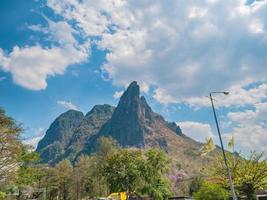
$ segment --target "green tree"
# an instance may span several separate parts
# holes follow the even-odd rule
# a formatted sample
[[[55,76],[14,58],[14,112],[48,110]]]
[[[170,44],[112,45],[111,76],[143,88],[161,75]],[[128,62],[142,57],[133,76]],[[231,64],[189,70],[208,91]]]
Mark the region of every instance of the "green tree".
[[[192,196],[193,194],[194,193],[200,190],[200,189],[204,182],[203,178],[199,176],[198,176],[194,178],[193,178],[191,182],[190,181],[189,190],[189,195]]]
[[[105,177],[103,175],[103,170],[104,166],[107,162],[108,157],[114,153],[119,149],[117,141],[115,140],[111,137],[100,137],[97,141],[96,145],[95,146],[95,152],[94,154],[90,156],[90,164],[89,162],[90,168],[88,180],[88,189],[89,189],[88,193],[89,193],[91,197],[96,196],[104,196],[108,195],[109,191],[108,188],[108,184]]]
[[[220,186],[219,185],[206,182],[205,182],[198,191],[193,194],[194,199],[197,200],[228,200],[229,196],[229,193],[224,189]]]
[[[17,160],[20,164],[19,168],[18,168],[16,180],[17,185],[21,187],[24,186],[30,185],[34,186],[38,181],[43,174],[42,173],[38,168],[39,167],[35,166],[40,159],[38,153],[31,151],[31,148],[27,146],[23,146]]]
[[[134,192],[140,192],[141,194],[145,194],[159,200],[166,199],[170,195],[169,186],[167,179],[165,177],[166,172],[167,174],[169,164],[168,160],[163,152],[159,150],[153,149],[148,150],[144,153],[139,149],[118,149],[112,153],[108,154],[107,158],[102,166],[101,171],[102,175],[108,183],[109,189],[112,192],[122,192],[124,191],[130,194]]]
[[[239,195],[245,195],[252,200],[256,198],[255,194],[256,190],[263,189],[267,189],[267,163],[263,153],[252,152],[250,156],[246,157],[241,157],[240,155],[227,153],[227,159],[232,175],[234,185],[236,190]],[[209,170],[213,176],[221,180],[221,184],[226,188],[229,188],[228,183],[228,177],[227,172],[224,167],[222,158],[220,156]]]
[[[12,178],[15,174],[19,164],[18,160],[23,146],[19,138],[19,136],[22,130],[21,126],[16,123],[15,120],[5,114],[4,110],[0,109],[0,186],[2,185],[6,185]]]
[[[142,155],[140,150],[119,149],[116,152],[109,155],[108,156],[106,161],[102,167],[102,174],[105,178],[108,184],[110,192],[122,192],[124,191],[128,193],[131,193],[135,191],[140,180],[141,174],[140,167],[143,160],[142,159]]]
[[[110,154],[117,150],[119,146],[118,145],[117,141],[115,140],[111,137],[100,137],[97,141],[97,142],[95,146],[95,155],[102,159],[107,157]]]
[[[43,165],[45,166],[38,166],[38,168],[39,172],[43,174],[43,176],[39,176],[39,188],[45,189],[45,195],[47,200],[58,199],[58,198],[60,194],[59,186],[58,173],[57,169],[55,167],[47,166]]]
[[[91,174],[92,168],[91,169],[92,163],[92,159],[88,156],[81,155],[74,169],[73,180],[74,178],[74,185],[72,188],[74,189],[73,193],[75,194],[75,199],[80,200],[78,199],[84,198],[90,195],[92,195],[92,186],[93,188],[92,179],[92,175],[94,174]]]
[[[65,200],[70,199],[70,188],[72,185],[73,168],[72,165],[69,160],[63,160],[57,164],[55,168],[56,178],[57,185],[59,189],[58,191],[59,193],[59,198]]]
[[[163,151],[155,149],[149,149],[145,154],[145,159],[142,163],[141,167],[141,172],[143,179],[143,184],[141,188],[138,189],[144,194],[147,194],[152,197],[159,200],[166,199],[170,196],[169,184],[165,176],[169,169],[169,166],[170,162],[165,155]]]

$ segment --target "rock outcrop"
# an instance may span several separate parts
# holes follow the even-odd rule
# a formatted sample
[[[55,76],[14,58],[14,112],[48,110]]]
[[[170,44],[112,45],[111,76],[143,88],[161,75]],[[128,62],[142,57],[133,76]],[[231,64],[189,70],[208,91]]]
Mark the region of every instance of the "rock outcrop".
[[[138,84],[134,81],[129,86],[122,96],[116,108],[109,105],[97,105],[89,112],[84,116],[81,112],[72,110],[62,114],[55,120],[47,131],[45,137],[39,142],[37,150],[40,154],[43,162],[50,163],[55,163],[66,158],[74,161],[82,154],[89,154],[93,152],[97,139],[103,136],[109,136],[115,139],[123,147],[150,148],[148,147],[160,148],[169,154],[176,164],[184,168],[193,165],[189,169],[193,172],[200,169],[202,165],[208,162],[208,158],[203,158],[199,156],[200,143],[197,142],[183,134],[179,126],[173,122],[168,122],[160,115],[154,112],[148,104],[144,96],[140,96],[140,89]]]

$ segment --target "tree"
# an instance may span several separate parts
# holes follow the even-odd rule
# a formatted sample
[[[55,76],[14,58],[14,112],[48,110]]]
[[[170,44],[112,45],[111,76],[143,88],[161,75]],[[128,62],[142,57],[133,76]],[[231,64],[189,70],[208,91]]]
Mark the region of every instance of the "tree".
[[[19,134],[20,134],[22,130],[20,126],[15,122],[15,120],[10,117],[6,116],[4,110],[0,109],[0,184],[6,183],[11,180],[14,176],[18,166],[18,159],[23,146],[20,140],[19,139]]]
[[[88,179],[89,179],[88,185],[89,190],[88,193],[92,196],[105,196],[109,194],[108,184],[105,177],[103,175],[103,170],[104,166],[107,162],[108,157],[117,151],[118,151],[119,147],[117,141],[115,140],[111,137],[100,137],[97,141],[96,145],[95,146],[95,152],[94,154],[90,156],[90,170]]]
[[[55,168],[57,185],[59,189],[59,196],[64,200],[70,199],[70,193],[69,193],[72,182],[72,178],[73,168],[69,160],[63,160],[57,164]]]
[[[219,185],[206,182],[204,182],[204,183],[199,190],[199,191],[194,193],[193,196],[195,200],[228,200],[229,196],[229,194],[226,190],[219,186]]]
[[[250,200],[256,199],[256,195],[255,194],[256,190],[263,189],[267,189],[267,163],[263,153],[259,153],[253,152],[247,159],[237,158],[232,160],[235,168],[231,171],[233,171],[234,183],[236,187],[240,193],[246,195]]]
[[[142,155],[140,150],[121,149],[116,151],[116,152],[109,155],[108,155],[107,159],[102,168],[102,174],[105,178],[108,184],[110,192],[124,192],[131,193],[135,191],[137,187],[137,184],[140,183],[141,174],[140,167],[143,160],[142,159]]]
[[[236,190],[239,195],[245,195],[252,200],[256,198],[255,194],[256,190],[263,189],[267,189],[267,163],[263,153],[252,152],[250,156],[244,158],[239,155],[227,153],[227,159],[229,167],[231,171],[232,176],[234,185]],[[228,177],[227,172],[224,165],[223,166],[223,161],[221,157],[219,157],[212,167],[209,170],[213,176],[220,180],[220,184],[225,188],[229,188],[228,183]]]
[[[170,193],[168,189],[169,185],[165,175],[167,173],[169,164],[168,160],[163,152],[159,150],[153,149],[148,150],[144,153],[141,149],[117,149],[114,151],[108,153],[106,159],[102,160],[101,168],[100,172],[105,179],[109,187],[110,192],[127,192],[128,195],[134,192],[140,192],[141,194],[145,194],[159,200],[166,199]]]
[[[155,149],[149,149],[145,154],[145,160],[143,161],[141,167],[142,165],[141,173],[144,180],[143,186],[139,189],[142,193],[147,194],[152,197],[159,200],[166,199],[167,199],[170,194],[168,181],[167,180],[165,176],[169,169],[169,165],[170,163],[168,159],[166,157],[163,151]]]
[[[31,151],[31,148],[25,145],[23,146],[22,147],[18,157],[17,160],[18,161],[20,166],[19,167],[17,173],[16,181],[17,185],[21,187],[22,186],[32,185],[35,183],[37,183],[40,178],[40,176],[43,176],[43,173],[34,165],[40,160],[39,155],[35,152]]]
[[[194,178],[193,178],[191,182],[190,181],[189,190],[189,195],[192,196],[193,194],[194,193],[199,191],[204,182],[203,178],[199,176],[198,176]]]
[[[91,170],[92,163],[92,159],[88,156],[81,155],[74,169],[73,180],[74,178],[74,187],[73,187],[75,191],[73,191],[75,194],[75,199],[79,200],[80,199],[92,194],[92,186],[93,188],[92,179],[92,173],[91,175],[92,168]]]

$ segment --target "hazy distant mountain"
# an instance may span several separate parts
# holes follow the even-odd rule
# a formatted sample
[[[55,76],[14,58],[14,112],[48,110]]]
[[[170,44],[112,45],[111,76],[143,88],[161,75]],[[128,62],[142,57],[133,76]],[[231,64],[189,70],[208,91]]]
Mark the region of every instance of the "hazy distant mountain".
[[[81,112],[71,110],[61,115],[55,120],[47,131],[45,136],[39,143],[37,149],[41,156],[43,162],[51,163],[55,163],[62,159],[67,158],[73,161],[81,154],[88,154],[92,152],[94,145],[99,137],[104,136],[110,136],[117,140],[120,145],[124,147],[135,147],[142,148],[153,147],[160,148],[167,152],[179,167],[184,168],[188,168],[188,171],[193,173],[199,170],[205,163],[209,161],[208,157],[203,158],[199,156],[200,143],[197,142],[183,134],[179,126],[174,123],[170,123],[164,120],[162,116],[154,112],[146,101],[145,97],[140,97],[140,89],[138,84],[134,81],[129,86],[122,96],[116,108],[109,105],[97,105],[88,113],[84,116]]]

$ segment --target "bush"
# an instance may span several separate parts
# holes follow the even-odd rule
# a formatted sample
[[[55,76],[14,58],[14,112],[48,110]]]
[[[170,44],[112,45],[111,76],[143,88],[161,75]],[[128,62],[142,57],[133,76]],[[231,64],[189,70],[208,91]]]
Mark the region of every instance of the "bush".
[[[199,191],[194,193],[193,196],[195,200],[225,200],[229,199],[229,193],[224,189],[218,185],[217,184],[213,184],[205,182],[201,187]]]
[[[6,193],[0,192],[0,200],[4,200],[5,194]]]
[[[196,177],[190,182],[189,189],[189,195],[192,196],[194,192],[195,193],[198,192],[203,184],[204,181],[202,177]]]

